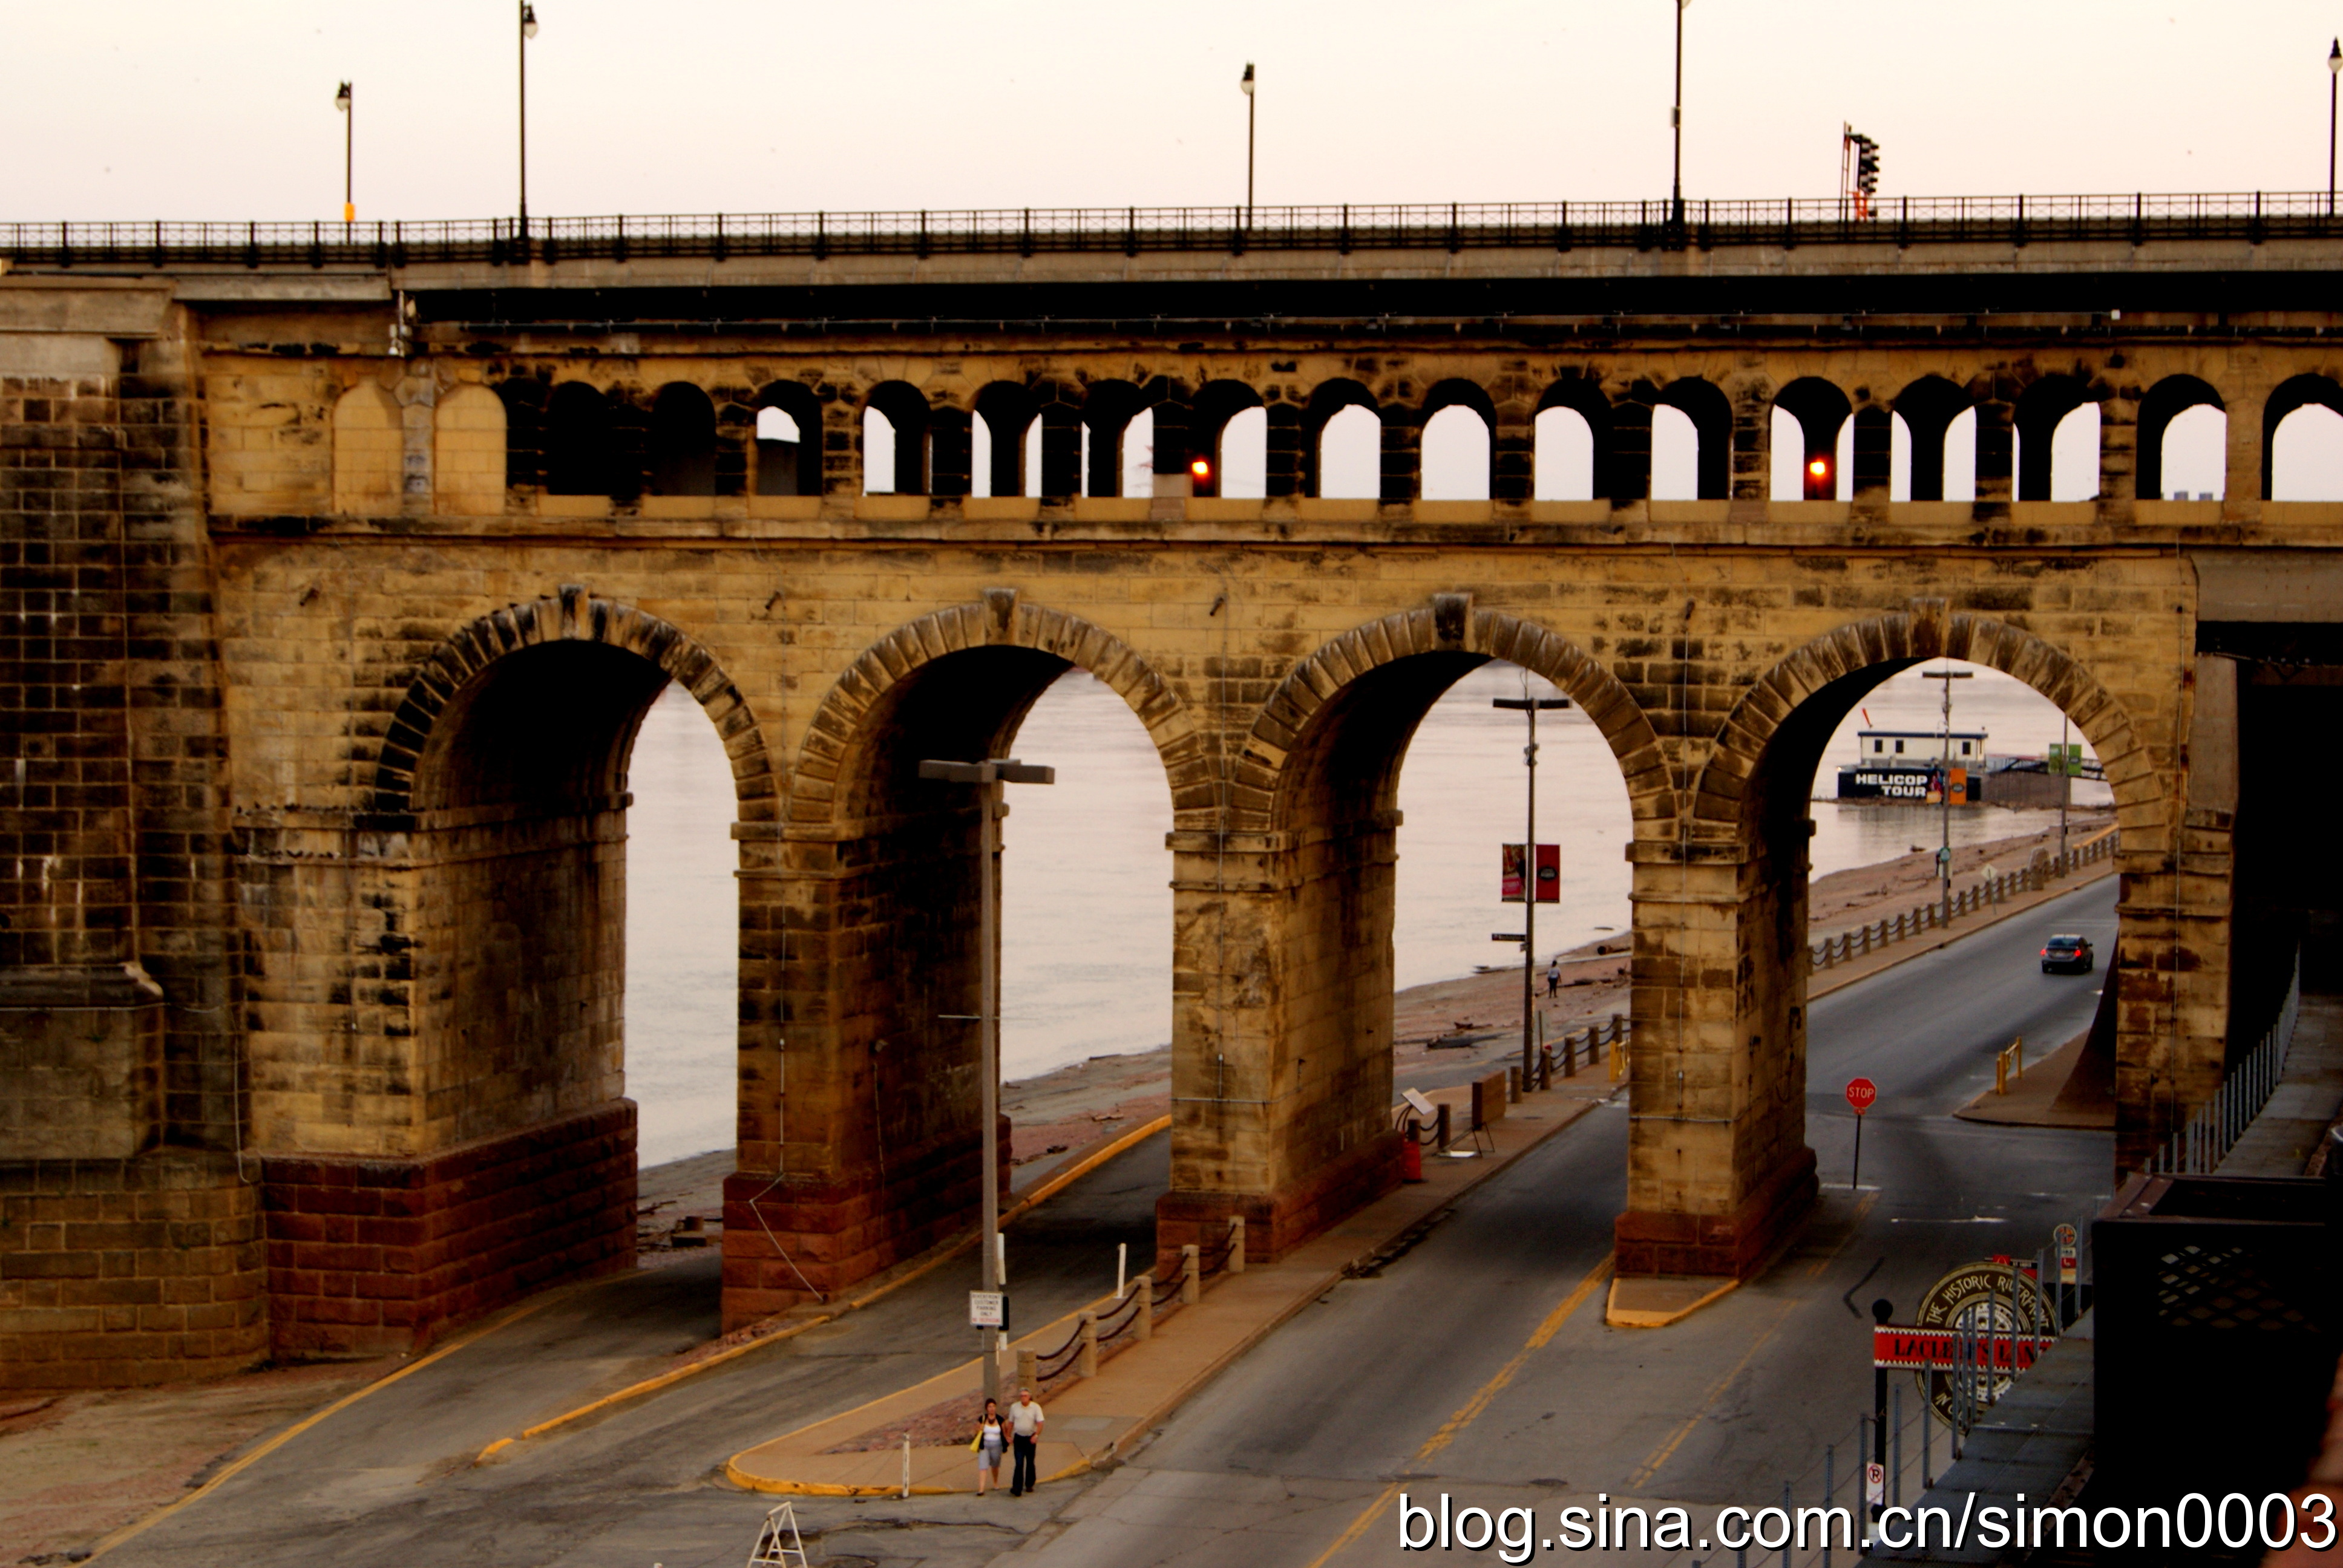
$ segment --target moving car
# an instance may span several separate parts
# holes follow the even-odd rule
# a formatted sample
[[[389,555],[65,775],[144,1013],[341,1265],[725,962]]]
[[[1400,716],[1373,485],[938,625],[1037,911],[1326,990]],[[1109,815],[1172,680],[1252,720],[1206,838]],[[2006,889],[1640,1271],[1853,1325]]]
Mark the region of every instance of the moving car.
[[[2046,944],[2041,950],[2041,969],[2046,973],[2059,970],[2068,970],[2077,973],[2088,973],[2094,969],[2095,960],[2092,945],[2085,937],[2076,934],[2054,934],[2048,938]]]

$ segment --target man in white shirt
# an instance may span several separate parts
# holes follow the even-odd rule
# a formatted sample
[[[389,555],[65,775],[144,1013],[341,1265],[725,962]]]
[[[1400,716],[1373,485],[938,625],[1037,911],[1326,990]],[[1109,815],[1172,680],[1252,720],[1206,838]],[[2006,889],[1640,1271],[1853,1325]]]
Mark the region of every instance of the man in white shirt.
[[[1046,1417],[1030,1388],[1021,1389],[1019,1399],[1008,1407],[1013,1453],[1011,1497],[1037,1489],[1034,1456]]]

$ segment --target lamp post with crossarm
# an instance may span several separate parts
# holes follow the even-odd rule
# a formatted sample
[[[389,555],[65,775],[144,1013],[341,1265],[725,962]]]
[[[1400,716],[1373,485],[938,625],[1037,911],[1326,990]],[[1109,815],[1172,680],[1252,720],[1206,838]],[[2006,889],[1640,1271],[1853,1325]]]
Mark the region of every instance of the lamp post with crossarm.
[[[1014,759],[993,759],[982,761],[922,760],[918,769],[921,779],[979,786],[980,817],[979,913],[980,985],[977,1014],[950,1016],[979,1022],[981,1141],[980,1290],[989,1293],[998,1290],[1000,1271],[998,1156],[999,982],[997,970],[996,859],[999,849],[999,819],[1007,813],[1001,789],[1002,783],[1053,784],[1053,768],[1021,763]],[[986,1398],[999,1398],[999,1328],[988,1327],[983,1330],[983,1386]]]
[[[518,9],[518,218],[521,239],[525,244],[528,238],[526,67],[528,43],[538,35],[540,28],[532,5],[528,0],[521,0]]]
[[[354,104],[353,85],[349,80],[339,83],[334,106],[344,116],[346,127],[345,197],[342,218],[346,226],[354,222]]]
[[[1949,818],[1952,794],[1950,717],[1952,710],[1953,680],[1974,678],[1971,671],[1943,670],[1922,671],[1924,678],[1944,680],[1942,705],[1943,725],[1940,797],[1942,804],[1942,840],[1938,856],[1943,922],[1948,925],[1952,916],[1950,883],[1952,858],[1949,844]]]
[[[1537,847],[1535,829],[1535,772],[1537,764],[1536,716],[1539,711],[1568,709],[1571,705],[1567,698],[1493,699],[1492,707],[1501,710],[1523,711],[1526,719],[1526,743],[1523,750],[1527,785],[1524,858],[1522,886],[1524,904],[1522,1030],[1523,1088],[1527,1089],[1534,1081],[1537,1049],[1534,1035],[1534,911],[1538,895]]]

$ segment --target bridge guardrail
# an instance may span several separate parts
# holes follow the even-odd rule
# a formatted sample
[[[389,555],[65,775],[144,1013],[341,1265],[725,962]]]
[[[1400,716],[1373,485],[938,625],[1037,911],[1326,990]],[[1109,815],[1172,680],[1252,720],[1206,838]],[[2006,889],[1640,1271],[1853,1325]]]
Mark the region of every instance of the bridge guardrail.
[[[2301,990],[2301,956],[2298,948],[2288,990],[2278,1017],[2253,1050],[2227,1074],[2219,1089],[2177,1131],[2153,1158],[2148,1169],[2151,1174],[2212,1174],[2264,1109],[2282,1079],[2299,1014]]]
[[[2046,868],[2028,867],[2017,871],[1997,874],[1954,896],[1951,917],[1955,921],[2025,892],[2037,891],[2080,867],[2104,860],[2115,852],[2117,840],[2112,829],[2068,851],[2063,859],[2052,857]],[[1946,925],[1942,903],[1933,901],[1904,913],[1875,921],[1810,945],[1811,971],[1825,970]]]
[[[365,223],[110,221],[0,223],[0,256],[17,268],[71,268],[78,266],[389,267],[420,264],[766,256],[930,255],[1304,250],[1631,247],[1704,249],[1722,245],[2029,243],[2048,241],[2328,237],[2343,234],[2326,191],[1895,197],[1877,202],[1863,215],[1845,197],[1701,200],[1675,208],[1668,200],[1492,203],[925,209],[415,220]]]

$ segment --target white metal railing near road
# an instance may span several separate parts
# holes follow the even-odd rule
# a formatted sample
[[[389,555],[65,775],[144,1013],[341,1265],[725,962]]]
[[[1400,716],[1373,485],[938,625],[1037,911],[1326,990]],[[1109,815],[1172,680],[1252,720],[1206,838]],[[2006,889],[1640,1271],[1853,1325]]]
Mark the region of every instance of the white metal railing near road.
[[[2282,1079],[2298,1019],[2300,1001],[2300,954],[2298,949],[2288,988],[2278,1018],[2253,1050],[2232,1069],[2212,1098],[2200,1107],[2156,1155],[2148,1169],[2152,1174],[2208,1174],[2214,1171],[2260,1113]]]
[[[2106,859],[2116,851],[2117,836],[2111,831],[2076,849],[2061,861],[2054,859],[2046,870],[2034,868],[1991,877],[1954,896],[1951,918],[1956,920],[2025,892],[2037,891],[2075,869]],[[1942,905],[1932,902],[1810,945],[1811,968],[1817,971],[1830,969],[1946,925]]]

